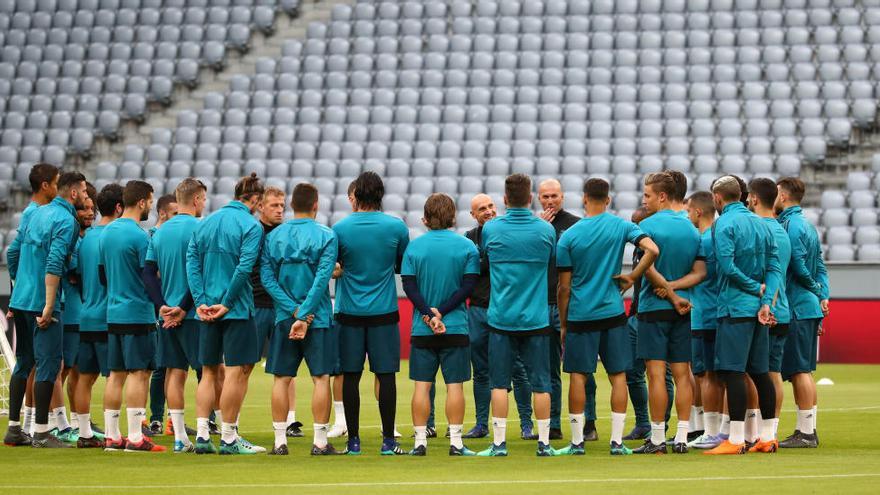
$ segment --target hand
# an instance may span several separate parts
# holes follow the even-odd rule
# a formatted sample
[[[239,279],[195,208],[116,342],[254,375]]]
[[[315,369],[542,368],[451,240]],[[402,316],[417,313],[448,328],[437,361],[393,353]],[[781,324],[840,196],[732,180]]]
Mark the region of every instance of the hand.
[[[567,331],[567,325],[560,325],[560,343],[564,345],[566,335]]]
[[[655,287],[653,291],[658,298],[662,299],[666,299],[668,298],[670,293],[669,292],[665,287]]]
[[[673,293],[672,297],[670,301],[678,314],[683,316],[687,314],[691,311],[692,307],[691,303],[687,300]]]
[[[830,312],[830,306],[828,298],[820,301],[820,306],[824,317],[828,316]]]
[[[440,335],[445,334],[446,330],[445,324],[443,323],[441,319],[435,316],[436,317],[431,318],[429,325],[431,327],[432,331],[435,335]]]
[[[313,323],[315,316],[314,314],[311,314],[307,315],[306,320],[305,320],[308,325],[310,325]],[[298,319],[298,311],[299,307],[293,312],[293,317],[294,319]]]
[[[539,217],[548,222],[552,223],[557,213],[554,208],[548,208],[543,210],[543,211],[539,213]]]
[[[207,305],[201,304],[196,310],[197,316],[203,321],[208,322],[213,321]]]
[[[11,319],[15,317],[14,316],[12,311],[11,309],[7,311],[6,316],[7,319]]]
[[[176,307],[162,306],[160,309],[160,315],[163,319],[163,323],[162,327],[167,329],[176,327],[180,325],[187,313],[180,307]]]
[[[337,262],[332,273],[332,277],[333,279],[337,279],[341,277],[343,273],[343,269],[340,263]]]
[[[303,340],[305,337],[309,327],[309,323],[305,321],[301,320],[295,320],[291,327],[289,335],[289,339],[294,340]]]
[[[430,308],[433,314],[436,318],[441,319],[443,318],[443,316],[439,311],[437,308],[432,308],[434,307]]]
[[[757,315],[758,320],[760,324],[765,325],[770,325],[772,318],[769,305],[763,305],[760,309]]]
[[[634,285],[635,279],[631,272],[626,274],[619,274],[612,277],[617,283],[620,293],[623,294]]]
[[[208,310],[209,314],[211,315],[212,321],[219,320],[229,312],[229,308],[221,304],[216,304],[209,307]]]
[[[44,308],[42,314],[36,318],[36,322],[39,328],[45,329],[53,322],[52,313],[53,308],[48,306]]]
[[[822,336],[825,334],[824,325],[820,322],[819,326],[817,328],[817,336]]]

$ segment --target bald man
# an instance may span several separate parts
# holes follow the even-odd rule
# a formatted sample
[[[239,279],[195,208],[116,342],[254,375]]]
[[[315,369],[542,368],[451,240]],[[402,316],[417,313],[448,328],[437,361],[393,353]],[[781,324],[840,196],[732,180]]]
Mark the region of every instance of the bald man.
[[[555,331],[551,334],[550,357],[551,381],[551,413],[550,440],[562,439],[561,420],[562,398],[561,363],[562,349],[560,335],[560,322],[556,298],[558,277],[554,257],[548,267],[548,300],[550,315],[550,322]],[[539,216],[550,223],[555,228],[557,241],[563,232],[578,222],[581,218],[564,210],[564,194],[559,180],[550,178],[542,181],[538,187],[538,198],[543,210]],[[584,435],[585,441],[595,441],[598,437],[595,427],[596,413],[595,399],[596,391],[596,381],[591,373],[587,378]]]
[[[471,201],[471,215],[479,225],[466,233],[466,237],[476,244],[480,252],[481,273],[476,286],[470,297],[470,303],[468,309],[469,335],[473,373],[473,384],[476,415],[476,425],[462,438],[485,438],[488,434],[488,424],[489,404],[491,392],[489,384],[487,309],[489,305],[490,284],[489,271],[489,263],[486,253],[480,248],[483,225],[497,216],[497,209],[491,197],[485,194],[477,194]],[[517,358],[512,378],[514,394],[521,424],[521,438],[531,440],[537,439],[537,435],[533,433],[531,398],[531,388],[522,362]]]

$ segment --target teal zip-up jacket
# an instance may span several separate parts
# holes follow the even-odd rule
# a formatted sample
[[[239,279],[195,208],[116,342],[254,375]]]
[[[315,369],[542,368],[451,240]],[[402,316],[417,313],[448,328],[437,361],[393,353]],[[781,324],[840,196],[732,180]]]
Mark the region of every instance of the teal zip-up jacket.
[[[489,326],[498,330],[516,332],[540,330],[549,328],[549,307],[547,299],[547,272],[550,260],[555,256],[556,232],[552,225],[536,216],[527,208],[508,208],[505,215],[489,221],[483,226],[481,244],[489,259],[491,293],[487,316]]]
[[[781,285],[782,274],[780,266],[778,249],[769,228],[761,218],[747,210],[741,202],[733,202],[724,207],[721,214],[714,224],[712,232],[719,278],[718,316],[735,318],[756,316],[762,306],[771,304],[775,293]],[[766,284],[766,289],[761,296],[761,284]]]
[[[160,274],[160,284],[163,297],[169,307],[180,307],[190,294],[187,274],[186,259],[188,247],[194,232],[199,227],[199,220],[188,214],[178,214],[171,218],[163,224],[161,229],[151,229],[151,237],[146,256],[146,261],[156,263]],[[191,308],[186,314],[185,319],[190,320],[196,319],[195,309]]]
[[[25,231],[30,221],[31,216],[38,210],[39,204],[34,201],[30,201],[28,205],[23,211],[20,220],[18,230],[18,234],[12,242],[7,252],[7,264],[11,279],[15,281],[21,247],[22,236],[20,234]]]
[[[79,232],[73,205],[61,197],[56,197],[52,202],[38,209],[32,214],[26,227],[15,239],[21,239],[18,262],[16,269],[16,289],[13,293],[10,303],[11,308],[25,311],[42,312],[46,301],[45,275],[50,274],[63,278]],[[61,311],[61,283],[57,292],[54,311]]]
[[[78,245],[78,263],[77,270],[80,277],[83,302],[80,315],[80,332],[100,332],[107,331],[107,294],[105,285],[101,283],[98,268],[101,258],[100,241],[106,225],[97,225],[88,229]]]
[[[823,258],[819,238],[814,226],[804,217],[800,206],[793,206],[786,209],[779,215],[778,220],[787,232],[791,243],[792,254],[789,269],[786,275],[786,288],[789,302],[793,317],[799,319],[823,318],[820,301],[829,298],[829,286],[827,270]]]
[[[772,312],[779,324],[786,324],[790,323],[791,317],[790,306],[788,300],[785,275],[789,268],[792,252],[790,240],[786,231],[775,218],[764,218],[765,223],[769,226],[778,248],[781,275],[780,280],[781,285],[778,289],[778,293],[775,306],[771,307]]]
[[[254,312],[254,307],[250,275],[259,256],[263,234],[263,229],[245,204],[239,201],[233,201],[202,221],[190,241],[187,251],[187,277],[195,306],[221,304],[230,310],[222,319],[228,320],[250,319]]]
[[[260,266],[261,282],[274,303],[276,314],[276,323],[292,318],[295,311],[299,320],[306,320],[309,315],[314,315],[312,328],[329,328],[332,320],[332,308],[329,290],[329,282],[334,269],[338,253],[337,238],[330,228],[317,224],[313,219],[293,219],[282,224],[269,233],[264,240]]]
[[[63,305],[62,321],[64,326],[71,325],[79,326],[81,319],[81,311],[83,303],[81,292],[81,282],[72,283],[70,279],[74,278],[78,271],[78,253],[82,238],[77,235],[75,246],[70,258],[65,276],[62,279]]]
[[[692,299],[691,324],[692,330],[717,330],[718,279],[717,264],[712,238],[712,229],[710,228],[700,234],[700,250],[697,257],[703,257],[706,267],[706,278],[691,290]]]

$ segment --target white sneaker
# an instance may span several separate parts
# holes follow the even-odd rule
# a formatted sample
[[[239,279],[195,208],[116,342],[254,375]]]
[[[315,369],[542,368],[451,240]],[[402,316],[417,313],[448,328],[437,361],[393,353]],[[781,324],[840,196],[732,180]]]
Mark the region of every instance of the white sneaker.
[[[328,438],[336,438],[348,435],[347,434],[347,430],[346,425],[334,424],[328,432],[327,434]]]
[[[395,424],[394,434],[394,438],[401,438],[402,436],[402,435],[397,429],[396,425]]]

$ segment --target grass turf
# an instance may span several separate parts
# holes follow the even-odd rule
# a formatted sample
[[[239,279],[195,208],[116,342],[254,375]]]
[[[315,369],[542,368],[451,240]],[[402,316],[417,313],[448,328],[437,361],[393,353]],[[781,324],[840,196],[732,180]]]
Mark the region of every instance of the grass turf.
[[[438,438],[430,440],[428,458],[380,457],[379,412],[372,398],[374,384],[368,374],[362,381],[362,455],[358,457],[313,458],[308,455],[311,443],[310,384],[304,367],[298,380],[297,416],[304,424],[305,438],[289,439],[290,457],[259,456],[233,457],[64,450],[50,451],[0,446],[0,493],[32,494],[115,493],[223,493],[257,489],[261,494],[294,492],[299,494],[356,493],[447,493],[452,490],[490,494],[512,494],[551,490],[689,490],[709,489],[716,493],[770,490],[776,493],[875,493],[880,477],[880,463],[871,428],[880,413],[878,366],[821,365],[815,376],[832,378],[836,385],[819,388],[819,430],[822,444],[818,450],[786,450],[775,455],[757,454],[717,458],[694,452],[686,455],[610,457],[607,445],[610,425],[608,401],[609,386],[604,376],[597,376],[600,441],[587,444],[586,457],[536,458],[535,442],[519,440],[514,406],[508,425],[509,458],[448,458],[448,440],[442,437],[446,428],[443,410],[444,387],[438,388]],[[241,417],[241,432],[252,442],[271,448],[272,438],[269,399],[271,379],[260,366],[251,378],[249,393]],[[412,447],[409,405],[412,389],[404,362],[398,380],[398,422],[404,448]],[[784,438],[794,429],[795,414],[788,385],[779,433]],[[101,423],[100,390],[104,381],[98,382],[91,416]],[[187,423],[193,426],[194,375],[188,390]],[[473,425],[473,404],[469,385],[465,431]],[[489,438],[465,442],[473,451],[489,446]],[[563,431],[567,440],[554,442],[556,447],[562,447],[570,436],[563,412]],[[161,436],[160,443],[170,447],[173,437]],[[335,446],[344,448],[344,439],[336,439]],[[626,432],[634,422],[630,410]],[[6,417],[0,423],[5,432]]]

